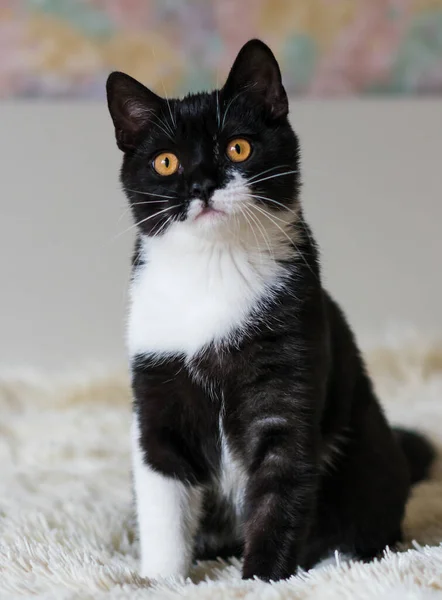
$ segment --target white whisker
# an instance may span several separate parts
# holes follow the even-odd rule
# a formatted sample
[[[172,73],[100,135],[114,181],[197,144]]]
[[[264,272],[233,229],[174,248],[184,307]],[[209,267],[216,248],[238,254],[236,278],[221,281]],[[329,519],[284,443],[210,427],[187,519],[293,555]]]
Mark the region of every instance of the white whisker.
[[[131,204],[132,206],[143,205],[149,205],[157,203],[167,203],[170,201],[168,200],[147,200],[149,201],[136,202],[132,202]]]
[[[127,213],[131,208],[133,206],[146,205],[150,205],[156,203],[167,203],[170,201],[168,200],[148,200],[150,201],[138,202],[132,202],[128,205],[120,216],[118,222],[122,221],[121,220]]]
[[[224,112],[221,128],[221,130],[223,130],[225,125],[225,121],[227,116],[227,114],[233,102],[241,95],[251,88],[252,88],[256,86],[256,81],[254,84],[250,84],[246,86],[235,95],[229,102]]]
[[[271,198],[253,194],[249,195],[254,198],[268,201],[275,204],[292,213],[293,215],[298,216],[298,213],[294,210],[279,202]]]
[[[161,194],[153,193],[145,191],[130,189],[132,188],[123,187],[124,190],[133,193],[141,194],[142,195],[146,195],[163,198],[172,199],[176,199],[176,196],[172,196]]]
[[[114,239],[116,239],[123,235],[129,231],[143,224],[153,218],[161,214],[177,207],[177,205],[173,205],[173,206],[168,207],[159,211],[158,211],[152,215],[135,223],[128,228],[122,232],[116,235]]]
[[[219,94],[219,90],[218,79],[219,71],[217,67],[216,72],[216,95],[217,115],[217,124],[218,130],[220,127],[220,111]]]
[[[262,261],[262,256],[260,251],[260,247],[257,236],[252,224],[251,224],[249,219],[245,211],[246,206],[240,206],[240,209],[241,213],[245,219],[251,230],[254,236],[256,242],[256,246],[257,250],[260,255],[261,263]]]
[[[162,233],[167,226],[171,221],[173,219],[173,215],[170,215],[162,225],[156,233],[155,231],[154,237],[156,237],[161,233]]]
[[[167,104],[169,111],[170,116],[172,123],[176,130],[176,123],[173,115],[172,112],[170,104],[169,99],[165,90],[164,84],[162,80],[162,85],[166,99]],[[172,133],[173,135],[173,130]]]
[[[148,112],[151,118],[151,120],[155,118],[158,122],[152,120],[152,121],[152,125],[154,125],[163,131],[163,132],[169,139],[173,140],[173,132],[169,125],[166,121],[164,121],[151,109],[146,109],[146,112]]]
[[[257,226],[266,245],[270,256],[273,260],[275,260],[274,253],[271,247],[271,243],[269,237],[266,232],[264,227],[259,221],[259,220],[255,214],[254,216],[252,212],[249,207],[254,206],[251,204],[245,207],[249,215]]]
[[[252,194],[250,194],[250,196],[256,199],[265,200],[275,204],[281,207],[287,211],[291,213],[296,217],[300,217],[297,211],[292,209],[281,203],[271,198],[266,197]],[[306,234],[311,244],[314,248],[315,244],[314,242],[313,242],[311,234],[310,234],[308,226],[306,226],[305,231]],[[277,218],[275,214],[274,216],[276,218]]]
[[[297,173],[299,171],[295,170],[291,170],[283,173],[279,173],[266,177],[262,179],[259,179],[256,181],[251,182],[254,184],[262,183],[261,182],[275,178],[284,176]]]
[[[290,244],[294,245],[294,241],[293,240],[287,233],[277,222],[272,219],[274,219],[274,215],[272,215],[267,211],[260,207],[255,204],[251,204],[249,205],[252,209],[252,207],[257,210],[271,221],[284,235],[290,243]]]
[[[127,206],[123,211],[119,217],[118,222],[119,224],[121,221],[125,216],[130,209],[130,206]]]
[[[169,139],[173,141],[173,132],[167,122],[163,120],[157,115],[152,115],[157,118],[159,122],[157,122],[153,121],[152,124],[156,126],[163,131],[163,132]]]
[[[176,130],[176,123],[172,113],[169,100],[162,77],[160,77],[161,84],[163,89],[164,96],[165,96],[171,120],[172,125]],[[151,46],[151,50],[155,61],[157,60],[154,48],[155,47]],[[173,135],[174,133],[173,129],[169,126],[168,125],[168,129],[169,129],[171,134]],[[165,126],[168,123],[164,122]]]
[[[304,255],[295,242],[287,233],[273,218],[274,215],[271,215],[266,211],[260,207],[255,204],[249,205],[251,206],[260,212],[270,220],[281,232],[294,247],[312,274],[316,277],[316,275],[307,261]]]
[[[252,176],[246,180],[246,183],[253,183],[254,179],[261,177],[267,173],[277,169],[290,167],[290,165],[282,164],[284,165],[280,165],[274,166],[264,170],[257,174]]]

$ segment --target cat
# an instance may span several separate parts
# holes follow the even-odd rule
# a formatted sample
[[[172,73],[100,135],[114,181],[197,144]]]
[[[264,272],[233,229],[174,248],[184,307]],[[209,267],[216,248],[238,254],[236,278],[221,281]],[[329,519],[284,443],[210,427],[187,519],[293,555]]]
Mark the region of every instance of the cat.
[[[243,577],[279,580],[311,567],[337,550],[360,560],[369,560],[402,540],[401,524],[411,485],[427,475],[434,449],[420,434],[389,428],[344,314],[322,286],[317,247],[300,205],[300,144],[288,120],[289,105],[277,61],[269,48],[260,40],[251,40],[241,49],[221,90],[192,94],[182,99],[163,99],[129,76],[115,71],[107,78],[107,97],[118,146],[124,153],[120,177],[138,229],[131,281],[127,339],[133,395],[132,462],[141,551],[141,574],[146,577],[187,576],[193,560],[243,555]]]

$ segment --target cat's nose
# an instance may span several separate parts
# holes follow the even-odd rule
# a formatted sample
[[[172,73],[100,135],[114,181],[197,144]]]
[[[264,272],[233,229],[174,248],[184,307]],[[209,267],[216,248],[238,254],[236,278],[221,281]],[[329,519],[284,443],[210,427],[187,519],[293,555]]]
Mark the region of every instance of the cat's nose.
[[[207,203],[211,197],[216,186],[214,181],[210,179],[205,179],[200,181],[196,181],[191,184],[191,195],[193,198],[197,198],[202,200]]]

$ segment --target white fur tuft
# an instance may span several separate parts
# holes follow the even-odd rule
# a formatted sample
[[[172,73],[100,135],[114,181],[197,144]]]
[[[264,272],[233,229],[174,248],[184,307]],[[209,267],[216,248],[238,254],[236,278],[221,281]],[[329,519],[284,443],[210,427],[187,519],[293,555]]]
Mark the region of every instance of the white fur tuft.
[[[288,212],[285,221],[278,217],[281,222],[269,220],[264,214],[250,208],[249,192],[244,180],[237,176],[223,189],[215,192],[212,202],[216,208],[225,212],[228,216],[202,218],[195,221],[199,208],[184,222],[174,223],[163,236],[145,237],[142,242],[146,264],[137,271],[132,284],[127,344],[130,356],[149,353],[164,354],[184,354],[189,358],[211,342],[221,342],[246,325],[253,311],[261,301],[266,301],[284,280],[285,271],[277,259],[286,258],[293,252],[287,231],[290,220]]]

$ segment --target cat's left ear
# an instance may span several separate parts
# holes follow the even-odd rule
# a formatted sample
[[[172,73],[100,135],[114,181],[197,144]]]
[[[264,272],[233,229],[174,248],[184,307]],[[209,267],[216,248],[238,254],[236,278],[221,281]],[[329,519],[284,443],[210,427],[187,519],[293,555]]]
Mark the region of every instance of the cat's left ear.
[[[289,110],[287,95],[282,84],[280,69],[275,57],[269,47],[260,40],[254,39],[246,43],[240,51],[232,67],[223,89],[224,94],[232,97],[244,90],[260,97],[268,107],[275,118],[286,116]]]

